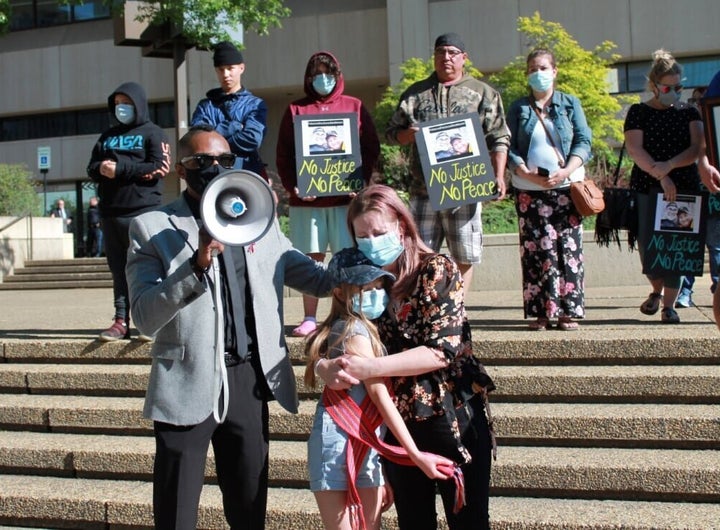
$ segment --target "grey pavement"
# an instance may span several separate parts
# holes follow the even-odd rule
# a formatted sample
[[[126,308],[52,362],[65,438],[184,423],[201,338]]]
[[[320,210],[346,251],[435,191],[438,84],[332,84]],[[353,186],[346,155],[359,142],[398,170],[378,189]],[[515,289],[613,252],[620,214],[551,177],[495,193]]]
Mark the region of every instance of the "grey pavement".
[[[709,289],[710,280],[708,275],[697,278],[693,297],[696,307],[677,310],[682,322],[677,325],[661,324],[660,315],[648,316],[641,314],[638,308],[650,291],[649,285],[586,288],[586,317],[578,331],[529,331],[526,325],[531,321],[523,319],[521,291],[472,291],[467,298],[466,305],[473,328],[474,339],[496,341],[566,339],[570,340],[654,338],[683,338],[706,339],[720,337],[720,333],[714,324],[712,312],[712,296]],[[36,290],[0,291],[0,340],[32,340],[95,339],[100,331],[109,326],[113,315],[112,289],[92,289]],[[285,322],[287,335],[302,319],[302,298],[295,292],[285,297]],[[325,299],[320,302],[318,317],[323,318],[327,313],[329,301]]]

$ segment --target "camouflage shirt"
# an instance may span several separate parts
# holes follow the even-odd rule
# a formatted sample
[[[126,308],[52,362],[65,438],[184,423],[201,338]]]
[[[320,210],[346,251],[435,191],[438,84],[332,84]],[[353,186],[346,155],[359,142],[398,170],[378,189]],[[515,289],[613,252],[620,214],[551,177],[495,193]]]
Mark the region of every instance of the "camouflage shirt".
[[[398,144],[397,135],[399,131],[429,120],[470,113],[475,111],[479,114],[489,153],[507,151],[510,143],[510,133],[505,120],[503,105],[499,93],[487,84],[465,74],[458,83],[445,86],[439,80],[434,72],[426,79],[413,84],[401,95],[399,104],[386,129],[386,138],[390,144]],[[411,177],[410,192],[412,196],[428,197],[428,195],[416,146],[413,144],[411,150]]]

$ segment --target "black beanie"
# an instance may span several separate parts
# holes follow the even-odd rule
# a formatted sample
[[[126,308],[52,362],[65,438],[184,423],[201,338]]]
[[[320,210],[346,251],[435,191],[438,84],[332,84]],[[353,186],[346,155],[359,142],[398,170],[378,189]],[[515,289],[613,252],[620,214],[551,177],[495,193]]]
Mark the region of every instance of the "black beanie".
[[[437,37],[434,48],[437,48],[441,46],[452,46],[458,48],[460,51],[465,52],[465,45],[459,35],[455,33],[447,33]]]
[[[213,57],[214,67],[242,64],[244,63],[243,57],[240,51],[230,42],[225,41],[217,44],[214,49],[214,53]]]

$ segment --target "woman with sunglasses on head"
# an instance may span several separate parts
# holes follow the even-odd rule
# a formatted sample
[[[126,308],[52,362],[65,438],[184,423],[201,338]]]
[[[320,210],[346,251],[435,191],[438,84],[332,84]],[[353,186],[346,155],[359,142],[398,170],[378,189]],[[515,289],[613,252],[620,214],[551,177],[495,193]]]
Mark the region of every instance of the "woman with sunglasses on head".
[[[647,242],[647,235],[653,232],[648,226],[654,222],[655,212],[651,210],[651,193],[662,191],[665,201],[675,201],[678,193],[698,193],[700,189],[700,179],[696,162],[703,144],[703,126],[699,112],[695,107],[680,102],[683,68],[668,51],[661,49],[653,52],[653,62],[647,77],[647,87],[652,96],[649,100],[630,106],[624,125],[626,150],[634,162],[631,175],[630,187],[637,192],[638,224],[637,238],[641,262]],[[659,311],[662,302],[661,322],[676,325],[680,320],[674,307],[683,276],[673,273],[646,275],[653,290],[640,307],[642,314],[653,315]]]

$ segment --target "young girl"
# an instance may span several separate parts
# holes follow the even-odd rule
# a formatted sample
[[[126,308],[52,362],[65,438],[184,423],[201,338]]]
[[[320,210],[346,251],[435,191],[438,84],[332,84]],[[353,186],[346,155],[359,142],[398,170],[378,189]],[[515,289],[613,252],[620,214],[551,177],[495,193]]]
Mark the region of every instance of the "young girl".
[[[326,388],[316,410],[314,424],[308,443],[308,465],[311,489],[316,498],[325,529],[349,530],[358,528],[372,530],[380,529],[380,515],[392,503],[390,490],[383,490],[384,483],[376,447],[387,457],[404,464],[417,466],[431,479],[459,478],[452,460],[418,450],[392,400],[383,379],[370,379],[345,391],[334,391]],[[386,355],[375,326],[368,320],[380,317],[389,299],[382,282],[395,279],[392,274],[376,266],[356,248],[346,248],[333,256],[328,268],[336,286],[333,291],[331,311],[327,318],[307,340],[306,351],[308,359],[304,382],[315,387],[314,365],[321,358],[334,358],[347,352],[368,357]],[[401,444],[404,451],[382,443],[374,429],[383,421]],[[350,437],[347,431],[354,432]]]

